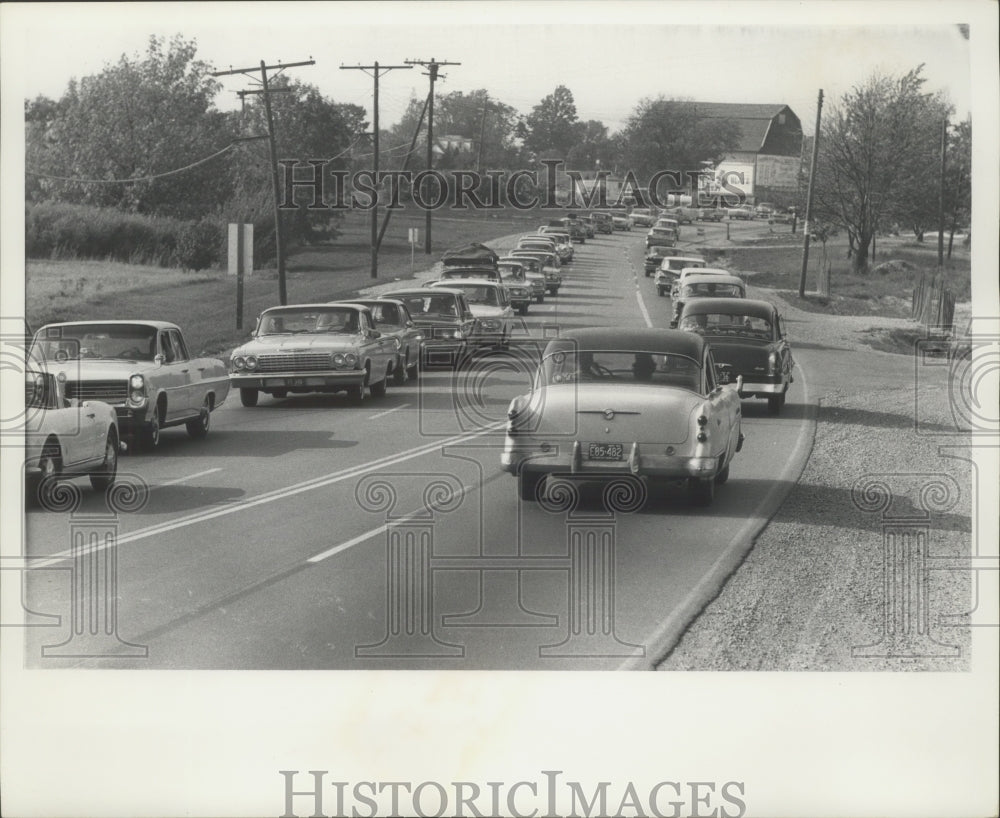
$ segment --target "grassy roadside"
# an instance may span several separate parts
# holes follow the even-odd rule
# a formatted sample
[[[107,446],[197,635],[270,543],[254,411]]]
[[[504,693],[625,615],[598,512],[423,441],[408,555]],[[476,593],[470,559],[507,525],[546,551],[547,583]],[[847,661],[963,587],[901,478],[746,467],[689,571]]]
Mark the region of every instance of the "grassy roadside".
[[[236,330],[235,279],[221,270],[190,273],[177,270],[115,262],[28,260],[26,274],[26,317],[33,329],[53,321],[148,318],[175,322],[183,328],[189,347],[199,354],[218,354],[246,338],[258,312],[279,302],[276,269],[257,270],[245,281],[243,330]],[[537,213],[461,213],[433,214],[433,253],[427,256],[423,251],[425,221],[423,212],[394,213],[379,253],[379,281],[404,280],[411,277],[411,251],[407,242],[408,228],[418,227],[421,239],[413,255],[413,269],[420,270],[439,260],[444,250],[472,241],[488,241],[510,233],[534,231],[547,216]],[[335,243],[296,249],[286,261],[286,279],[289,304],[347,298],[373,282],[370,274],[369,221],[365,214],[351,213],[345,219],[342,233]]]

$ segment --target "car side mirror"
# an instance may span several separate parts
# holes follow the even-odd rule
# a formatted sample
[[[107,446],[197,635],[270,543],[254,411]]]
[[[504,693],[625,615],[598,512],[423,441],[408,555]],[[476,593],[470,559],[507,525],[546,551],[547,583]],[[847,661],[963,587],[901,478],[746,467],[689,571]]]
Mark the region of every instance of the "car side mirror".
[[[153,361],[158,365],[163,365],[166,359],[163,353],[159,353],[154,356]]]
[[[738,375],[735,384],[736,390],[738,394],[742,393],[743,381],[743,375]]]
[[[415,325],[413,321],[411,320],[407,320],[406,323],[406,327],[409,328],[413,328]]]
[[[373,339],[377,339],[381,337],[382,334],[379,330],[369,329],[367,332],[369,338]]]

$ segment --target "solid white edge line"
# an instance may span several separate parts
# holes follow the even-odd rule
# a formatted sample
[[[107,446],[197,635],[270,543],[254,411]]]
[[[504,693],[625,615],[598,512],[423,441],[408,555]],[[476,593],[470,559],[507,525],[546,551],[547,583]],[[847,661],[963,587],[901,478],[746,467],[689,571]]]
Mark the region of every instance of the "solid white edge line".
[[[639,307],[648,328],[653,328],[653,323],[645,305],[638,284],[636,286],[636,296]]]
[[[618,666],[617,670],[654,670],[674,649],[690,626],[704,610],[723,590],[729,579],[742,564],[746,556],[800,479],[812,449],[817,423],[814,416],[803,421],[785,468],[758,506],[754,515],[749,517],[705,574],[644,642],[646,650],[644,655],[632,657]],[[810,406],[807,382],[804,371],[799,364],[798,368],[803,387],[804,397],[803,406]],[[782,497],[778,498],[784,484],[792,483]],[[794,484],[788,479],[795,473]]]
[[[152,487],[152,489],[179,484],[209,474],[221,471],[221,467],[209,469],[194,474],[164,482]]]
[[[367,419],[372,420],[380,418],[410,406],[409,402],[385,411],[376,414],[368,417]]]

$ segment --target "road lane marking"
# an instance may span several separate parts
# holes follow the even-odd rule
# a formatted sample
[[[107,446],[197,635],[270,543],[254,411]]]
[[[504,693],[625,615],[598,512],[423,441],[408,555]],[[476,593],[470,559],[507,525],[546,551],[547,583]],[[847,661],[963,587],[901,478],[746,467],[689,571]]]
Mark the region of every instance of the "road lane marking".
[[[654,326],[646,307],[638,284],[637,283],[635,292],[639,307],[646,324],[648,328],[653,328]]]
[[[387,410],[368,417],[369,421],[383,417],[392,413],[408,407],[411,404],[406,403],[388,410]]]
[[[315,564],[344,551],[385,531],[389,528],[390,523],[385,523],[377,527],[307,559],[307,563]],[[421,508],[413,511],[401,517],[393,519],[392,524],[403,522],[426,515],[426,508]],[[460,490],[464,493],[475,491],[476,487],[469,485],[463,485]],[[441,501],[447,503],[456,496],[456,491],[452,491]]]
[[[162,523],[118,537],[113,542],[104,543],[85,549],[83,553],[95,553],[110,547],[136,541],[242,511],[336,483],[428,454],[445,447],[457,445],[502,430],[507,422],[498,422],[476,432],[433,442],[398,454],[384,457],[366,464],[352,467],[305,481],[285,488],[276,490],[218,508],[200,512],[175,520]],[[48,567],[75,556],[72,551],[62,551],[39,562],[37,567]]]
[[[179,484],[209,474],[221,471],[221,468],[212,468],[184,477],[178,478],[158,484],[151,488],[157,488]]]

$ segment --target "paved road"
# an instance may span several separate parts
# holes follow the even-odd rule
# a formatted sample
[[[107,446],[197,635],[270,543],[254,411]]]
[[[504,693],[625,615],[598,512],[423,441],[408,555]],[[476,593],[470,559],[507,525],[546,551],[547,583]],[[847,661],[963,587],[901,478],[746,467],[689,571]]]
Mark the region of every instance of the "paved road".
[[[213,428],[206,441],[189,440],[183,430],[167,430],[156,454],[125,457],[121,464],[151,486],[144,506],[108,519],[103,499],[88,490],[75,513],[29,512],[27,552],[38,570],[28,572],[26,603],[40,627],[30,630],[26,658],[31,666],[276,669],[312,668],[599,669],[649,666],[711,595],[797,476],[800,461],[789,466],[791,452],[811,435],[802,377],[793,386],[781,418],[768,417],[763,402],[743,401],[746,445],[710,509],[692,509],[682,493],[658,489],[634,510],[607,513],[599,488],[586,487],[577,505],[519,503],[514,480],[497,466],[506,406],[530,381],[521,355],[486,357],[463,373],[427,372],[417,384],[391,389],[387,397],[354,408],[341,396],[263,399],[256,409],[242,408],[235,397],[213,415]],[[531,308],[523,329],[526,349],[542,345],[546,334],[584,326],[667,326],[671,305],[642,273],[644,231],[597,238],[579,247],[559,295]],[[99,548],[71,571],[70,543],[75,531],[95,540]],[[592,542],[607,559],[576,560],[578,542]],[[117,633],[100,632],[113,619]],[[43,614],[62,615],[58,625]],[[102,601],[117,598],[116,611]]]

